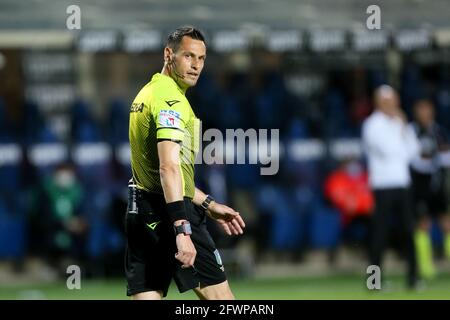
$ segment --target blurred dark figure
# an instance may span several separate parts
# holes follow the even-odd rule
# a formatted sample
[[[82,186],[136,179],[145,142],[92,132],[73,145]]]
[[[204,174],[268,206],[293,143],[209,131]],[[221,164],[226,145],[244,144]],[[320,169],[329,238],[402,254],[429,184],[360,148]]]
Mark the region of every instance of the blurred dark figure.
[[[31,217],[31,243],[36,253],[45,258],[49,264],[64,273],[67,266],[61,264],[69,261],[76,264],[84,259],[84,244],[87,231],[87,224],[81,215],[80,208],[83,196],[81,186],[78,181],[72,166],[68,164],[64,164],[57,167],[52,176],[44,179],[42,184],[35,194],[34,201],[34,208],[37,209]],[[39,243],[38,247],[35,246]]]
[[[366,117],[371,113],[372,109],[371,104],[370,97],[367,93],[367,72],[364,68],[358,67],[352,72],[352,78],[350,90],[351,94],[350,112],[349,114],[352,124],[357,128],[359,133],[362,124]]]
[[[409,169],[412,159],[418,155],[419,145],[415,134],[411,128],[407,126],[406,117],[400,106],[398,94],[392,87],[384,85],[376,89],[374,96],[375,111],[366,119],[363,125],[363,142],[368,159],[369,179],[375,198],[375,208],[372,223],[372,235],[370,255],[371,264],[381,267],[383,254],[386,244],[392,220],[397,220],[399,229],[404,251],[402,251],[407,261],[407,288],[415,288],[417,284],[416,258],[413,235],[414,229],[414,218],[411,206],[410,191],[411,179]]]
[[[433,262],[433,252],[430,234],[433,219],[438,219],[440,225],[444,235],[444,253],[450,260],[450,218],[448,210],[448,197],[446,191],[446,170],[443,155],[450,150],[449,142],[447,133],[443,127],[436,123],[433,103],[427,100],[419,100],[414,106],[414,120],[411,125],[415,132],[420,142],[420,157],[416,158],[412,163],[411,168],[415,206],[418,221],[415,236],[415,240],[419,271],[422,277],[428,279],[434,277],[436,273]]]
[[[341,213],[341,221],[344,234],[344,241],[351,240],[363,241],[364,245],[368,245],[368,229],[369,219],[374,207],[374,201],[368,180],[368,173],[357,159],[353,158],[347,158],[341,162],[339,166],[333,171],[329,175],[325,180],[324,185],[324,191],[326,199]],[[364,228],[365,234],[353,236],[353,229],[357,230],[359,228]]]

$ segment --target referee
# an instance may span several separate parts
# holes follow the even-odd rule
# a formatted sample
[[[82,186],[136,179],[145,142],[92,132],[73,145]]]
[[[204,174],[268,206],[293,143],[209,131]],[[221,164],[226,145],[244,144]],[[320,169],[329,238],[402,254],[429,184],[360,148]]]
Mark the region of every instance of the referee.
[[[195,85],[202,71],[206,57],[206,48],[204,35],[197,29],[192,27],[180,27],[169,35],[164,52],[164,65],[161,73],[154,74],[150,82],[143,87],[134,100],[130,109],[129,136],[131,151],[132,178],[129,183],[129,197],[125,225],[127,240],[125,259],[125,271],[127,282],[127,295],[135,299],[163,299],[167,294],[172,277],[181,293],[193,289],[200,299],[234,299],[226,278],[220,255],[206,227],[206,215],[216,220],[228,235],[238,235],[243,233],[244,222],[239,213],[229,207],[215,202],[213,198],[195,187],[194,178],[194,162],[199,144],[199,120],[195,115],[185,95],[186,89]]]

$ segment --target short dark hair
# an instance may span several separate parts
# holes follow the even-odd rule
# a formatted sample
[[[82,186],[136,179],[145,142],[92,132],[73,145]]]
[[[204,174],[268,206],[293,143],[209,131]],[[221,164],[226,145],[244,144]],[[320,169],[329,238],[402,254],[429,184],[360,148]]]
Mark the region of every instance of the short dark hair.
[[[170,48],[175,52],[177,51],[184,36],[187,36],[193,39],[203,41],[206,45],[205,37],[203,33],[198,29],[194,27],[190,26],[184,26],[178,28],[170,34],[169,35],[167,39],[166,46]]]
[[[414,107],[420,106],[424,104],[427,104],[434,108],[433,100],[425,96],[423,96],[418,98],[414,101]]]

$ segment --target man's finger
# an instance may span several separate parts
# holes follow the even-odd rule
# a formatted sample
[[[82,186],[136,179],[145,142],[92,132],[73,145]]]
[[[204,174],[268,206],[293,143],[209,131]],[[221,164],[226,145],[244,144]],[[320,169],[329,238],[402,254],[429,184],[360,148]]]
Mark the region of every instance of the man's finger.
[[[175,258],[181,262],[182,262],[183,264],[186,259],[185,254],[183,252],[179,252],[175,254]]]
[[[231,223],[229,222],[226,223],[226,224],[231,233],[231,234],[235,234],[235,230]]]
[[[239,234],[243,234],[243,231],[238,221],[236,220],[238,219],[233,219],[231,222],[235,228],[239,233]]]
[[[237,235],[239,234],[238,230],[235,227],[232,222],[228,222],[227,224],[230,229],[232,233],[232,234]]]
[[[235,219],[236,219],[242,228],[245,228],[245,223],[243,219],[242,218],[239,213],[238,214]]]
[[[176,254],[175,257],[180,263],[184,265],[185,263],[185,258],[181,255],[180,254]]]
[[[196,253],[193,253],[188,262],[189,266],[193,266],[195,261],[196,255]]]
[[[234,211],[230,211],[232,212],[227,212],[225,218],[226,221],[229,222],[231,221],[238,216],[239,216],[239,213]]]
[[[182,263],[182,268],[188,268],[192,266],[194,262],[195,258],[195,254],[182,253],[178,253],[174,256],[176,256],[176,259]]]
[[[232,235],[232,234],[229,227],[228,227],[227,223],[223,223],[222,225],[224,230],[225,231],[227,235]]]

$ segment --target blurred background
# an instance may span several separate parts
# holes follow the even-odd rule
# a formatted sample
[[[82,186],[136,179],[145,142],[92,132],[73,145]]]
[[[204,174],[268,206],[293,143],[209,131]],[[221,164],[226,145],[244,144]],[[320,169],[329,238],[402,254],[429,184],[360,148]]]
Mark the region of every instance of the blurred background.
[[[162,51],[167,34],[179,26],[189,24],[201,28],[208,37],[208,58],[199,83],[187,93],[196,115],[203,121],[203,129],[280,129],[280,171],[274,176],[260,176],[259,165],[197,165],[197,186],[241,212],[248,224],[245,236],[226,238],[211,224],[211,230],[221,251],[230,276],[243,281],[289,277],[318,277],[318,282],[345,274],[357,274],[360,280],[350,280],[359,288],[365,285],[370,215],[373,209],[373,199],[368,188],[366,167],[360,143],[361,123],[373,111],[372,92],[377,86],[388,83],[398,88],[403,108],[411,118],[414,101],[425,96],[433,101],[440,125],[450,130],[450,31],[447,0],[358,1],[354,0],[276,1],[261,0],[243,1],[120,0],[82,2],[38,0],[26,1],[0,0],[0,288],[9,288],[7,298],[33,297],[33,292],[20,297],[12,288],[19,283],[24,290],[40,283],[53,283],[66,278],[66,267],[71,264],[81,265],[84,279],[118,279],[116,297],[124,299],[123,266],[124,237],[122,223],[126,207],[127,182],[130,177],[128,134],[129,107],[135,95],[163,65]],[[444,278],[450,269],[442,253],[442,232],[434,223],[432,236],[439,272]],[[392,249],[386,256],[386,268],[394,274],[403,269],[393,233]],[[381,8],[381,30],[368,30],[366,22],[371,15],[365,11],[373,3]],[[81,29],[67,30],[66,23],[73,12],[66,9],[71,5],[80,6]],[[333,197],[336,188],[343,191],[344,202],[337,203]]]

